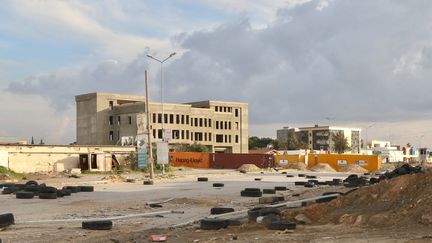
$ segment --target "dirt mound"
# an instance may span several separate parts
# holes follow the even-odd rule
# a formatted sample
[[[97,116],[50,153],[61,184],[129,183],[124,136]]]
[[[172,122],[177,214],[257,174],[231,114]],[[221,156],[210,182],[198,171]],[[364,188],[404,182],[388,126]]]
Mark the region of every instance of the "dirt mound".
[[[339,172],[356,173],[365,173],[369,171],[367,170],[362,167],[358,165],[347,165],[349,166],[342,167],[339,171]]]
[[[101,180],[110,181],[114,182],[125,181],[125,178],[121,177],[123,176],[117,175],[109,175],[102,177]]]
[[[346,195],[337,198],[328,203],[314,204],[302,210],[305,215],[315,223],[322,224],[332,223],[339,224],[345,224],[364,225],[373,227],[384,226],[397,226],[421,224],[432,225],[432,172],[405,175],[389,180],[385,180],[373,186],[360,188]]]
[[[261,169],[255,165],[253,164],[244,164],[237,169],[237,170],[241,172],[257,172],[261,171]]]
[[[335,172],[336,170],[332,168],[329,164],[321,163],[318,164],[311,168],[312,171],[321,172]]]
[[[298,163],[290,163],[286,166],[284,167],[287,169],[292,169],[302,171],[307,171],[308,169],[307,170],[307,166],[306,164],[301,162],[296,162]]]
[[[0,180],[10,180],[11,179],[10,176],[9,176],[5,174],[0,174]]]

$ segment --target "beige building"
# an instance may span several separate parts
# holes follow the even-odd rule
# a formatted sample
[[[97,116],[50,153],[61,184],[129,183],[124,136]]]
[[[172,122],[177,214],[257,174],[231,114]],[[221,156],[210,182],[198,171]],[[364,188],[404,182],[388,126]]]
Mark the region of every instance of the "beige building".
[[[81,146],[59,145],[0,145],[0,166],[8,168],[16,172],[24,173],[43,172],[60,172],[75,168],[79,168],[83,170],[96,171],[102,172],[111,170],[113,165],[117,166],[125,164],[125,159],[131,152],[135,152],[135,146]]]
[[[146,114],[150,115],[150,125],[153,142],[162,141],[162,119],[164,119],[164,130],[168,130],[170,135],[169,145],[198,143],[207,146],[211,152],[239,153],[247,153],[248,149],[248,104],[244,103],[217,101],[204,101],[179,104],[163,103],[164,113],[162,117],[162,108],[160,103],[149,103],[149,112],[145,112],[145,97],[141,96],[104,93],[91,93],[76,96],[77,114],[77,145],[119,145],[128,141],[135,141],[136,137],[144,136],[146,129]]]
[[[350,147],[352,153],[360,153],[361,143],[361,128],[334,127],[336,126],[322,126],[316,125],[312,127],[291,128],[293,127],[284,127],[281,129],[277,130],[277,139],[282,142],[286,142],[290,138],[294,136],[301,142],[307,145],[308,148],[314,150],[327,150],[331,152],[335,152],[334,147],[334,143],[332,138],[335,133],[342,133],[347,140]]]

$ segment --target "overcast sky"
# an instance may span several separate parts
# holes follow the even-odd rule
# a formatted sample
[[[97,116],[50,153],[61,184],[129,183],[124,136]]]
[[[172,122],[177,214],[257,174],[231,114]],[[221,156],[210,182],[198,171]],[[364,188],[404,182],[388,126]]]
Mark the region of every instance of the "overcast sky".
[[[179,53],[164,65],[166,102],[185,102],[209,99],[248,102],[249,106],[250,135],[275,137],[277,129],[283,126],[308,126],[316,124],[359,127],[363,129],[363,137],[390,140],[402,145],[410,142],[417,146],[432,146],[432,81],[432,0],[409,1],[403,0],[236,0],[209,0],[145,1],[141,0],[71,1],[2,0],[0,6],[0,135],[23,139],[42,138],[49,144],[75,142],[75,95],[97,91],[122,93],[143,94],[143,73],[146,68],[151,76],[151,100],[159,101],[159,66],[147,58],[146,53],[163,59],[173,51]]]

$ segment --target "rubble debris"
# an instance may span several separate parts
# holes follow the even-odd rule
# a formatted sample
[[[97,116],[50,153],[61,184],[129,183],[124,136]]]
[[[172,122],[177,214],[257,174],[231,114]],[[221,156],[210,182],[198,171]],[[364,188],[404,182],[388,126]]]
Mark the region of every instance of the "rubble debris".
[[[168,237],[167,235],[152,235],[149,237],[150,241],[155,242],[163,242],[167,241]]]
[[[255,165],[253,164],[244,164],[237,169],[238,171],[243,173],[252,172],[257,172],[261,171],[261,169]]]
[[[318,164],[314,166],[310,169],[311,171],[320,172],[335,172],[337,171],[328,164],[324,163],[318,163]]]

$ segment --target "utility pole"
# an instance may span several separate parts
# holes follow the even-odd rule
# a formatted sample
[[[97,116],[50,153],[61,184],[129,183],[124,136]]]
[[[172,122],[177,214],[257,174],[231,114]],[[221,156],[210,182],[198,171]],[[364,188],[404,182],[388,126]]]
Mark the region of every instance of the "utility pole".
[[[149,104],[149,100],[148,81],[147,70],[145,70],[145,89],[146,95],[145,93],[146,98],[145,105],[145,112],[147,113],[146,117],[147,121],[147,125],[148,145],[148,153],[149,155],[148,162],[150,170],[150,179],[154,180],[154,172],[153,155],[152,146],[151,135],[150,121]]]

